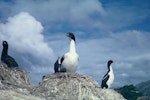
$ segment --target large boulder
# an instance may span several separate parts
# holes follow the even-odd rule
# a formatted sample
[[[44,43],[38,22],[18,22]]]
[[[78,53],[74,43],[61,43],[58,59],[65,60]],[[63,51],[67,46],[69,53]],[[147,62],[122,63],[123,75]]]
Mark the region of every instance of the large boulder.
[[[50,74],[47,76],[43,77],[43,81],[39,84],[39,86],[35,88],[35,92],[34,90],[35,95],[42,96],[48,99],[49,100],[125,100],[122,95],[121,95],[115,91],[110,89],[103,89],[99,88],[99,87],[98,83],[91,78],[92,77],[82,75],[67,73],[57,73],[55,74]]]
[[[46,76],[44,76],[42,82],[41,81],[37,87],[33,86],[30,82],[29,77],[27,72],[22,70],[18,68],[8,68],[7,65],[3,64],[0,64],[0,98],[3,100],[125,100],[122,95],[121,95],[117,92],[111,89],[103,89],[99,88],[99,86],[97,82],[90,77],[88,76],[76,74],[66,73],[60,73],[50,74]]]

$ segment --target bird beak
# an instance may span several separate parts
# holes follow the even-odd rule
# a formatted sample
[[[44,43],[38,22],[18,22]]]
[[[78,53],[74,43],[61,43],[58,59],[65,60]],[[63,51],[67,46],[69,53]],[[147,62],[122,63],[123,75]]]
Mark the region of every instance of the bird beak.
[[[69,37],[69,34],[67,33],[66,32],[65,36]]]

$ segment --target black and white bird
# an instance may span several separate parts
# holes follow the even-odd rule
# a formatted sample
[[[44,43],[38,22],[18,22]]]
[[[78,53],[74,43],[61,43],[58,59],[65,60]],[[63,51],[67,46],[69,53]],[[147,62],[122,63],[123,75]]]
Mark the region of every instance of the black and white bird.
[[[66,35],[68,38],[69,36],[70,42],[70,47],[68,52],[64,54],[60,59],[59,57],[55,63],[54,68],[55,72],[58,72],[56,71],[61,72],[66,72],[75,73],[77,69],[78,63],[78,55],[76,51],[76,43],[74,42],[76,42],[74,34],[70,32],[69,31]]]
[[[60,72],[60,68],[61,64],[60,61],[60,57],[58,57],[58,58],[54,64],[54,72],[56,73]]]
[[[7,64],[8,67],[18,67],[18,65],[14,58],[8,55],[8,45],[7,41],[3,41],[2,46],[3,44],[3,48],[1,56],[1,61],[6,64]]]
[[[103,77],[101,85],[101,88],[110,88],[110,87],[114,80],[114,75],[113,70],[111,66],[111,64],[114,62],[111,60],[110,59],[107,63],[108,71],[104,77]]]

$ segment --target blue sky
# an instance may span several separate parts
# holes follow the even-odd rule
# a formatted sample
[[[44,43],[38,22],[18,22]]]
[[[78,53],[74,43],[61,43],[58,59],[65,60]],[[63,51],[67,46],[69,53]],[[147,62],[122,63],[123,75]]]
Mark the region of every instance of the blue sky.
[[[76,48],[79,55],[79,64],[78,68],[77,73],[91,76],[100,83],[102,78],[105,74],[107,70],[106,64],[109,59],[115,60],[112,66],[114,70],[115,80],[112,87],[122,86],[126,84],[136,84],[143,81],[149,80],[150,72],[150,47],[149,43],[150,35],[150,0],[83,0],[41,0],[0,0],[0,41],[7,40],[9,44],[9,54],[14,57],[20,66],[20,68],[27,70],[30,74],[31,79],[34,84],[36,84],[41,80],[42,76],[48,74],[53,73],[53,65],[58,56],[62,56],[68,50],[69,46],[69,40],[63,35],[68,32],[72,32],[75,34],[77,42]],[[1,44],[0,49],[2,51],[2,46]]]

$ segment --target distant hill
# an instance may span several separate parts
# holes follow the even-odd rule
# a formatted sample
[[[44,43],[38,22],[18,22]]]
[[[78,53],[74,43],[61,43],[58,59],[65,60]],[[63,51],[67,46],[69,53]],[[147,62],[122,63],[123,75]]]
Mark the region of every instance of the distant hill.
[[[143,95],[135,86],[131,85],[125,85],[125,86],[118,88],[114,89],[124,96],[124,98],[126,98],[128,100],[137,100],[138,97],[142,97]]]
[[[140,91],[141,92],[145,95],[150,97],[150,80],[148,81],[147,81],[137,84],[136,86]]]

